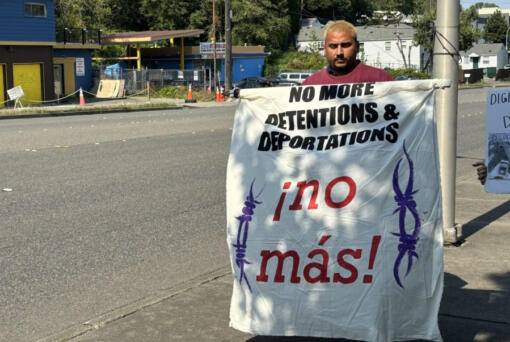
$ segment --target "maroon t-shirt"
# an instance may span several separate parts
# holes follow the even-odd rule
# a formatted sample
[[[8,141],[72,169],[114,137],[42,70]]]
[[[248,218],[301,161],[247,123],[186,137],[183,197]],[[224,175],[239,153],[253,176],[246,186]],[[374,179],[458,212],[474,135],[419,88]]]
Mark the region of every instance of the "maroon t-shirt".
[[[359,62],[357,66],[348,74],[339,76],[335,76],[329,73],[327,68],[324,69],[310,76],[302,82],[302,85],[311,85],[334,84],[352,83],[375,82],[393,81],[393,77],[388,73],[383,70],[366,65],[361,62]]]

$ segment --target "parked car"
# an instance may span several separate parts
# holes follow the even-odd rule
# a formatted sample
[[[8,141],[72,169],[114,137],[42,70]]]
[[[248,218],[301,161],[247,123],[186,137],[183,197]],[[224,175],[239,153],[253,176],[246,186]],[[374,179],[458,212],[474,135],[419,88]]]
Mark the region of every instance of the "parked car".
[[[231,97],[239,97],[239,89],[256,88],[269,87],[292,86],[299,86],[301,82],[286,80],[288,79],[274,78],[268,78],[268,79],[261,77],[248,77],[234,84],[233,88],[228,95]]]
[[[285,79],[279,78],[270,78],[266,80],[269,82],[270,82],[271,86],[275,87],[286,86],[299,86],[301,83],[297,81],[293,81]]]
[[[312,71],[308,72],[290,71],[288,72],[281,72],[278,76],[279,78],[290,81],[299,82],[300,85],[306,78],[307,78],[315,72]]]
[[[233,84],[233,88],[229,92],[229,96],[232,97],[239,97],[239,93],[240,89],[258,88],[269,87],[271,86],[271,82],[269,82],[266,78],[254,76],[255,77],[251,77],[245,78]]]
[[[395,78],[396,81],[405,80],[415,80],[417,79],[413,76],[407,75],[403,75],[401,76],[397,76],[399,77]]]
[[[238,82],[234,84],[234,88],[242,89],[251,88],[258,88],[267,87],[271,86],[271,84],[266,78],[260,77],[258,77],[254,76],[256,77],[251,77],[245,78]]]

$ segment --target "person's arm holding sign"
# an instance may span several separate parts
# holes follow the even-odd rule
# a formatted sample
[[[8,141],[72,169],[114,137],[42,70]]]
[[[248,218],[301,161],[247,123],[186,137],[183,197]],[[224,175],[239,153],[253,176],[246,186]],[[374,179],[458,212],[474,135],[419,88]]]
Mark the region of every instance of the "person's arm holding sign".
[[[474,167],[476,167],[478,178],[482,185],[484,185],[486,181],[487,177],[487,166],[483,163],[485,162],[477,162],[471,165]]]

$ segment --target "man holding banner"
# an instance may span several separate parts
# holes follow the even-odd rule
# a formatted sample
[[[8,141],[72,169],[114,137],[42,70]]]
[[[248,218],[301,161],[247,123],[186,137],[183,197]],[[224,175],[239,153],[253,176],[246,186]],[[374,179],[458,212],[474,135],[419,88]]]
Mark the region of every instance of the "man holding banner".
[[[441,341],[438,325],[438,312],[443,289],[443,242],[440,182],[434,107],[434,90],[449,85],[447,80],[387,82],[392,78],[383,71],[356,62],[357,45],[355,32],[343,24],[332,27],[326,38],[329,68],[311,76],[303,86],[254,89],[242,89],[240,102],[235,117],[227,173],[227,239],[234,278],[229,326],[247,333],[263,335],[328,337],[381,342],[419,339]]]

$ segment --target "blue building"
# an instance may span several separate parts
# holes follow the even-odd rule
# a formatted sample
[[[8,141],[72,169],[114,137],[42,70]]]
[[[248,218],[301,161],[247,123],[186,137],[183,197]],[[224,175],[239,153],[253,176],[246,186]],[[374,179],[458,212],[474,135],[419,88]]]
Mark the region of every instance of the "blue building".
[[[91,50],[100,47],[100,33],[85,30],[67,29],[59,36],[55,26],[54,0],[46,0],[26,1],[22,0],[0,0],[0,107],[7,98],[7,89],[21,86],[25,95],[22,99],[23,104],[34,104],[73,92],[81,86],[85,89],[90,89],[92,85],[92,69]]]
[[[184,37],[197,37],[203,34],[203,30],[194,29],[186,30],[160,31],[128,32],[123,32],[110,34],[104,37],[103,44],[112,45],[127,45],[127,56],[121,59],[127,60],[128,68],[135,68],[185,70],[206,70],[208,75],[214,68],[212,43],[203,43],[199,46],[184,46]],[[265,59],[269,54],[264,52],[264,46],[232,46],[232,80],[235,82],[247,77],[262,75]],[[216,43],[217,54],[216,59],[216,70],[219,71],[220,80],[224,82],[225,74],[225,43]],[[140,44],[155,44],[169,39],[173,47],[163,48],[142,48]],[[179,38],[181,43],[174,46],[173,40]]]
[[[269,54],[264,51],[264,46],[232,46],[232,81],[235,82],[247,77],[258,76],[262,76],[265,59]],[[181,69],[180,64],[180,56],[177,48],[146,48],[141,50],[142,65],[150,69]],[[200,54],[200,46],[188,46],[184,48],[184,70],[197,70],[204,69],[209,71],[214,69],[212,54]],[[221,72],[220,79],[223,83],[225,79],[225,63],[224,54],[219,53],[217,56],[217,63],[216,67],[218,72]]]

